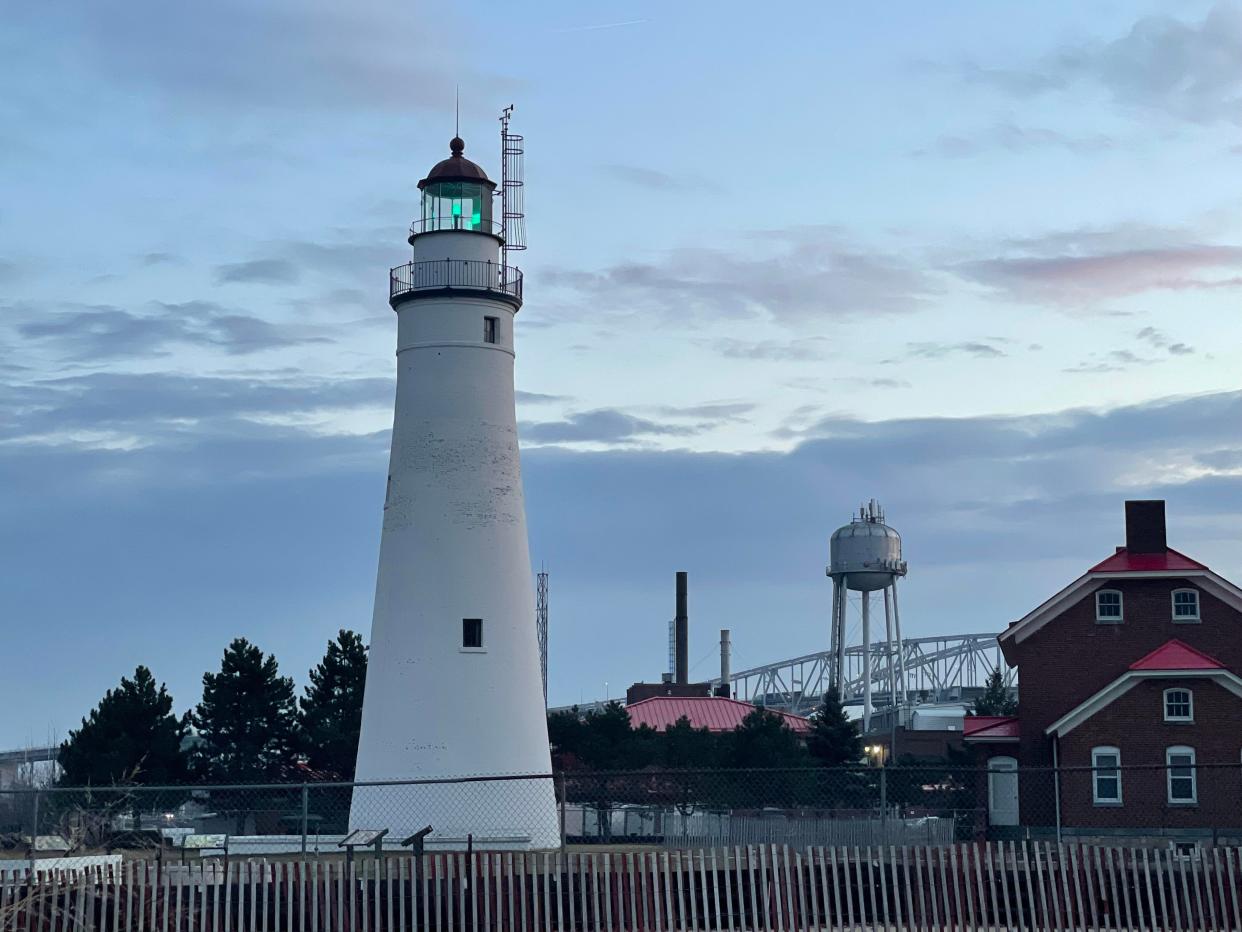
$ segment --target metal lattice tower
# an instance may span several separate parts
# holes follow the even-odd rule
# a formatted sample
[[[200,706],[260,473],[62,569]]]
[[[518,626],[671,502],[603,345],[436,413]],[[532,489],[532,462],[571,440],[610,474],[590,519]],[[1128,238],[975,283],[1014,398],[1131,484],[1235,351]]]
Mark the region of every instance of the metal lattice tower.
[[[549,575],[546,571],[541,569],[537,576],[536,611],[536,631],[538,641],[545,706],[547,701],[548,643],[548,585]]]

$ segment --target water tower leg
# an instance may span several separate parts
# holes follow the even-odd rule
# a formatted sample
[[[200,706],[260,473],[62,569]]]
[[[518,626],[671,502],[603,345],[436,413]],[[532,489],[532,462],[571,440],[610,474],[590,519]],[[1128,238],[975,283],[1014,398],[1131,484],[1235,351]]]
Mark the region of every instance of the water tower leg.
[[[838,583],[836,592],[838,628],[837,653],[834,662],[836,666],[835,675],[840,698],[844,699],[845,687],[845,667],[846,639],[845,635],[847,623],[848,576],[842,576]]]
[[[907,683],[904,659],[904,650],[901,632],[898,606],[896,580],[891,585],[891,593],[894,630],[897,647],[898,679],[900,692],[900,701],[904,705],[908,699],[907,692]]]
[[[883,598],[885,618],[885,632],[887,652],[887,663],[886,676],[889,692],[889,705],[895,708],[898,704],[898,697],[894,651],[895,652],[894,630],[889,587],[884,587],[883,592]]]
[[[863,714],[863,734],[869,734],[872,709],[872,689],[870,619],[870,592],[863,591],[862,596],[862,669],[864,709]]]
[[[837,580],[833,578],[830,637],[829,668],[829,681],[831,686],[840,689],[839,676],[837,658],[841,645],[839,599],[839,585]]]

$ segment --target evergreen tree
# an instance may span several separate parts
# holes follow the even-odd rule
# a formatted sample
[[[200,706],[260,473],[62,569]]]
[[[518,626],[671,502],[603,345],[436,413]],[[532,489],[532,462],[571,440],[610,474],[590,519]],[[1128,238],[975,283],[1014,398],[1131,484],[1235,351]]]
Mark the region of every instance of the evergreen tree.
[[[718,765],[719,740],[708,728],[694,728],[684,715],[672,725],[666,728],[661,737],[662,766],[672,769],[685,768],[710,768]]]
[[[725,757],[724,765],[731,768],[794,768],[808,766],[808,757],[801,741],[780,716],[761,707],[756,707],[728,737],[724,750]]]
[[[977,716],[1012,716],[1017,714],[1017,700],[1011,694],[1004,682],[1003,675],[999,667],[994,669],[988,678],[983,694],[976,699],[971,710],[970,714]]]
[[[204,780],[221,783],[278,780],[293,762],[297,736],[297,706],[292,679],[279,676],[277,660],[243,638],[237,638],[225,650],[219,674],[205,673],[203,677],[203,698],[190,717],[200,740],[193,753],[191,763],[195,774]]]
[[[132,680],[124,677],[117,688],[108,690],[98,704],[61,746],[58,759],[62,772],[59,782],[68,786],[178,783],[186,777],[186,759],[180,747],[185,728],[172,711],[173,700],[162,683],[158,686],[146,666],[137,666]]]
[[[335,640],[329,641],[323,660],[309,672],[310,684],[300,702],[302,735],[309,765],[316,769],[329,772],[344,780],[353,779],[361,720],[367,661],[367,649],[358,633],[342,629]]]
[[[823,765],[833,767],[856,765],[863,758],[862,743],[856,723],[849,720],[844,710],[837,690],[833,687],[825,694],[819,708],[811,715],[811,731],[807,742],[808,752]]]

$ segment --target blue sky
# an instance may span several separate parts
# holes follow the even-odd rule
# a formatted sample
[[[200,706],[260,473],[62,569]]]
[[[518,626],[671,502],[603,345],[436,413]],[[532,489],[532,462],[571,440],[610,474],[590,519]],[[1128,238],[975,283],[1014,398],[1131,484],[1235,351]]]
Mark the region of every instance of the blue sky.
[[[386,305],[386,268],[404,262],[418,179],[447,151],[458,85],[468,154],[495,172],[498,110],[512,102],[527,143],[527,302],[519,318],[517,378],[533,556],[552,570],[551,702],[596,697],[663,670],[674,569],[691,571],[693,672],[711,674],[717,628],[733,628],[735,670],[826,646],[826,538],[862,499],[879,497],[906,539],[905,627],[910,633],[998,630],[1120,542],[1124,497],[1168,497],[1172,542],[1237,579],[1242,408],[1237,347],[1242,336],[1242,4],[1200,3],[788,5],[776,13],[753,5],[627,3],[437,6],[382,2],[79,3],[10,9],[0,36],[0,558],[8,666],[0,688],[0,744],[61,737],[110,685],[145,662],[187,708],[226,643],[240,633],[273,652],[300,684],[336,628],[368,629],[392,394],[394,318]]]

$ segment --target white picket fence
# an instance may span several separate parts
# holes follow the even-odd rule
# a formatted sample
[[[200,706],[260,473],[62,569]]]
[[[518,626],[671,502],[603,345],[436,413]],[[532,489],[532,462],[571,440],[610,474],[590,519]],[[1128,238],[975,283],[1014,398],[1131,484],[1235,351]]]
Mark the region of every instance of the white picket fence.
[[[950,930],[1242,930],[1239,902],[1242,850],[1221,847],[1183,856],[1170,850],[1047,844],[981,843],[951,846],[808,847],[756,846],[679,851],[647,850],[576,853],[477,852],[360,858],[353,864],[329,860],[197,862],[187,866],[137,861],[0,881],[0,930],[131,932],[391,932],[422,929],[430,932],[608,932],[627,929],[649,932],[789,932],[889,929]]]

